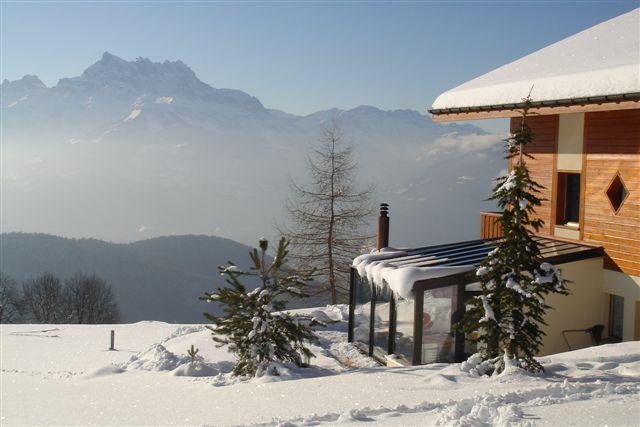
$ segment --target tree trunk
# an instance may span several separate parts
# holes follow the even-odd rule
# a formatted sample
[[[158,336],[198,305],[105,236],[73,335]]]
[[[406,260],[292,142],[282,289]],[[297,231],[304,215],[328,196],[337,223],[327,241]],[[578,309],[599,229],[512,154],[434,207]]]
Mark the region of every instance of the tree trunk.
[[[334,225],[335,223],[335,139],[332,138],[331,157],[331,190],[330,207],[329,230],[327,238],[328,250],[329,281],[331,297],[331,304],[337,304],[337,296],[336,281],[335,268],[333,256]]]

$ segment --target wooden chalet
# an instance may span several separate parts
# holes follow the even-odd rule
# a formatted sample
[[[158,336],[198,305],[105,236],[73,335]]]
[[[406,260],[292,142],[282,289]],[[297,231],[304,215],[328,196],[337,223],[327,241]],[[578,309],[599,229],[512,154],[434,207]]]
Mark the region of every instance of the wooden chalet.
[[[535,213],[546,222],[538,237],[544,258],[562,269],[563,277],[571,281],[569,296],[550,295],[549,304],[555,308],[549,311],[541,355],[619,340],[640,340],[640,8],[565,39],[445,92],[438,97],[429,111],[436,122],[509,118],[511,129],[519,125],[522,100],[531,92],[533,103],[528,122],[535,139],[526,149],[534,158],[527,160],[533,179],[546,187],[542,195],[545,200]],[[484,212],[480,214],[480,240],[404,250],[380,250],[377,256],[363,263],[356,259],[352,270],[349,339],[365,351],[390,365],[461,361],[468,352],[464,338],[453,331],[452,326],[464,312],[466,300],[476,293],[471,272],[501,236],[496,213]],[[388,247],[388,217],[386,205],[381,212],[379,248]]]

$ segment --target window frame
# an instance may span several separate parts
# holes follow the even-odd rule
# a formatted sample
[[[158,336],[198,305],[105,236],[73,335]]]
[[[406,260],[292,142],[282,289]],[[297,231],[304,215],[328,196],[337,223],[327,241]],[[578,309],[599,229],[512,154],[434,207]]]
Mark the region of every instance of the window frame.
[[[625,298],[622,296],[614,294],[609,294],[610,298],[609,307],[609,318],[608,333],[609,337],[621,340],[623,339],[624,329],[624,308]],[[619,334],[616,333],[617,325],[621,329]],[[620,312],[616,309],[616,307],[619,308]]]
[[[629,198],[630,192],[625,183],[619,171],[618,170],[610,180],[604,192],[605,193],[605,197],[608,201],[611,208],[614,214],[617,215],[627,199]],[[619,181],[620,187],[624,189],[624,195],[620,201],[617,208],[615,206],[609,194],[609,192],[614,184],[615,180]]]
[[[348,342],[352,343],[370,356],[373,356],[373,326],[375,310],[375,287],[368,283],[366,278],[359,277],[357,271],[351,267],[350,276],[349,309]],[[357,296],[356,283],[357,279],[366,283],[371,288],[369,301],[370,305],[369,319],[368,340],[366,344],[355,339],[355,309]]]
[[[435,278],[419,281],[414,284],[413,290],[415,294],[414,317],[414,338],[413,365],[422,365],[422,348],[423,326],[422,320],[424,304],[424,291],[453,286],[457,286],[457,304],[456,309],[452,314],[451,324],[455,324],[459,323],[465,313],[467,301],[476,293],[466,291],[466,285],[477,281],[475,270],[459,273],[443,277]],[[454,359],[455,363],[464,361],[464,354],[465,338],[464,333],[457,330],[454,333]]]
[[[571,171],[559,170],[556,174],[556,187],[554,227],[566,228],[574,230],[581,230],[582,209],[583,209],[581,201],[583,190],[583,177],[581,172],[577,171]],[[567,184],[569,175],[577,176],[578,191],[573,198],[568,197],[568,191],[569,187]],[[569,200],[575,198],[577,213],[575,220],[569,220],[568,215]],[[578,224],[577,227],[570,223]]]
[[[413,302],[413,352],[411,360],[405,360],[411,365],[422,365],[422,348],[424,292],[430,290],[457,285],[457,305],[455,310],[452,314],[452,324],[456,324],[461,320],[465,310],[467,301],[477,293],[466,291],[466,285],[477,281],[474,271],[459,273],[448,276],[429,279],[415,282],[413,286],[414,297]],[[377,293],[376,286],[370,285],[372,289],[368,348],[364,348],[363,343],[356,341],[354,336],[355,318],[355,303],[356,296],[355,285],[357,272],[352,266],[350,276],[350,294],[348,336],[348,341],[359,347],[368,355],[381,362],[380,353],[385,350],[374,346],[375,313]],[[397,320],[396,297],[392,292],[389,305],[389,319],[390,323],[388,341],[387,355],[395,355],[395,344]],[[455,330],[454,337],[454,362],[460,362],[464,360],[464,352],[465,338],[463,333]]]

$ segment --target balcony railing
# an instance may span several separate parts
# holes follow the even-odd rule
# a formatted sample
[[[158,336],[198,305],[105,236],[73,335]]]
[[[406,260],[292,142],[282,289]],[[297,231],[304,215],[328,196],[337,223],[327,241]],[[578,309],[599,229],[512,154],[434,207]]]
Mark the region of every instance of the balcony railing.
[[[499,219],[501,215],[499,212],[480,212],[480,238],[483,239],[497,238],[503,236],[502,229]]]

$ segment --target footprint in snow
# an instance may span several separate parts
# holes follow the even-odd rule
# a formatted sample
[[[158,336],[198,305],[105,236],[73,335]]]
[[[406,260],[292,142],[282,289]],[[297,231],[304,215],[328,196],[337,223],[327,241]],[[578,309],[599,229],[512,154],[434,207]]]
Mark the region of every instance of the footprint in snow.
[[[609,370],[616,369],[619,365],[618,363],[614,362],[607,362],[609,363],[604,363],[596,367],[596,369],[601,370]]]
[[[577,363],[576,366],[579,369],[584,370],[588,370],[593,368],[593,365],[594,364],[582,362],[584,363]]]

